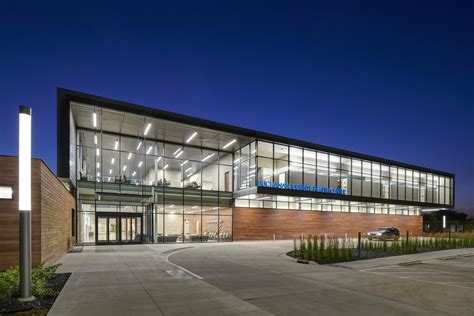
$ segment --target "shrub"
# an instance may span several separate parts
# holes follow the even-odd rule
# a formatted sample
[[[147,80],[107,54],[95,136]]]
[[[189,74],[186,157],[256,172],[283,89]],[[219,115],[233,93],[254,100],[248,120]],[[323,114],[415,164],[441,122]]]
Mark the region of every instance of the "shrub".
[[[48,267],[44,267],[43,265],[39,265],[32,270],[32,289],[34,297],[46,297],[56,295],[55,291],[47,287],[47,283],[54,275],[57,269],[61,265],[55,265]],[[0,274],[0,298],[19,297],[19,289],[20,273],[19,266],[15,266],[8,269]]]

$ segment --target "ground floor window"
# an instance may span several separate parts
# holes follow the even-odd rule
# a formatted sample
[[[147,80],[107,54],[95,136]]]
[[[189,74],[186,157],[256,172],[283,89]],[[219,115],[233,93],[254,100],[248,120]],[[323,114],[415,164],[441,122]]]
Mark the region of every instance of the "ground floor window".
[[[141,201],[125,201],[129,196],[117,196],[113,199],[103,194],[96,198],[92,195],[80,195],[78,201],[78,210],[77,215],[78,243],[82,244],[127,243],[176,243],[199,242],[219,242],[232,241],[232,200],[230,195],[222,197],[217,194],[206,195],[196,192],[187,195],[181,192],[153,193],[149,198],[145,198]]]

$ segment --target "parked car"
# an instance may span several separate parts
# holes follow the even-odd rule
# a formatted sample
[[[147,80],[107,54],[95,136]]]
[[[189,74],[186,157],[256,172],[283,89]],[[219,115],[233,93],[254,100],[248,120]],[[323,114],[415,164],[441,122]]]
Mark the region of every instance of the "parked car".
[[[381,227],[374,231],[372,231],[367,234],[369,240],[377,239],[378,240],[398,240],[400,237],[400,233],[398,229],[393,227]]]

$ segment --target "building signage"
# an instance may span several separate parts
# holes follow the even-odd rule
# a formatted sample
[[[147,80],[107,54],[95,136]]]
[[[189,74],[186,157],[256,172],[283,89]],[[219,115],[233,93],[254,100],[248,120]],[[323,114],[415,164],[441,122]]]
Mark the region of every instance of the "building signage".
[[[267,187],[281,189],[286,189],[300,191],[318,192],[325,193],[340,194],[345,195],[347,190],[343,189],[333,188],[326,188],[315,186],[306,185],[300,184],[295,184],[281,183],[269,181],[258,180],[257,186],[262,187]]]

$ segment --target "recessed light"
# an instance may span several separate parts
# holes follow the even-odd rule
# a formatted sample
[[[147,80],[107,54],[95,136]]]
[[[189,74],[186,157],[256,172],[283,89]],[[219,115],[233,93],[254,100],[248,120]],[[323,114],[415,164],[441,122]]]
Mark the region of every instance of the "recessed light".
[[[135,176],[136,175],[136,171],[135,170],[132,174],[132,176]]]
[[[126,167],[128,166],[124,165],[123,170],[124,171],[128,168]]]
[[[149,124],[146,126],[145,132],[144,130],[144,135],[146,136],[149,131],[151,127],[151,123],[147,123]]]
[[[109,169],[109,174],[112,174],[112,169]]]
[[[168,168],[168,164],[166,164],[163,168],[163,170],[167,169]]]
[[[94,143],[97,145],[98,144],[98,140],[97,135],[94,135]]]
[[[143,161],[140,161],[138,165],[138,167],[141,167],[143,163]]]
[[[114,150],[117,150],[119,145],[119,141],[117,139],[115,142]]]
[[[238,140],[234,139],[228,143],[222,147],[224,148],[222,149],[225,149],[233,144]]]
[[[181,151],[181,147],[177,149],[173,154],[174,155],[175,155]]]
[[[96,150],[96,155],[99,156],[100,156],[100,152],[98,147]]]
[[[151,152],[152,148],[152,146],[149,146],[148,150],[147,150],[146,154],[149,154]]]
[[[111,160],[111,164],[113,165],[115,161],[115,160],[114,156]]]
[[[99,168],[100,168],[100,164],[101,163],[97,162],[96,167]]]
[[[216,154],[214,153],[211,154],[202,159],[203,162],[211,158]]]
[[[184,161],[184,162],[180,164],[180,166],[184,166],[187,162],[188,164],[188,160]]]
[[[186,143],[188,143],[192,141],[197,135],[199,133],[195,132],[186,140]]]
[[[95,111],[93,114],[93,126],[96,127],[97,127],[97,116]]]
[[[184,171],[187,172],[193,169],[191,168],[193,167],[190,167]]]
[[[179,158],[184,152],[185,151],[180,151],[175,157],[175,158]]]
[[[156,160],[156,162],[159,162],[162,158],[163,157],[158,157]]]
[[[137,151],[138,151],[142,144],[142,141],[140,141],[137,147]]]
[[[132,153],[129,153],[128,158],[126,159],[130,160],[132,156]]]

